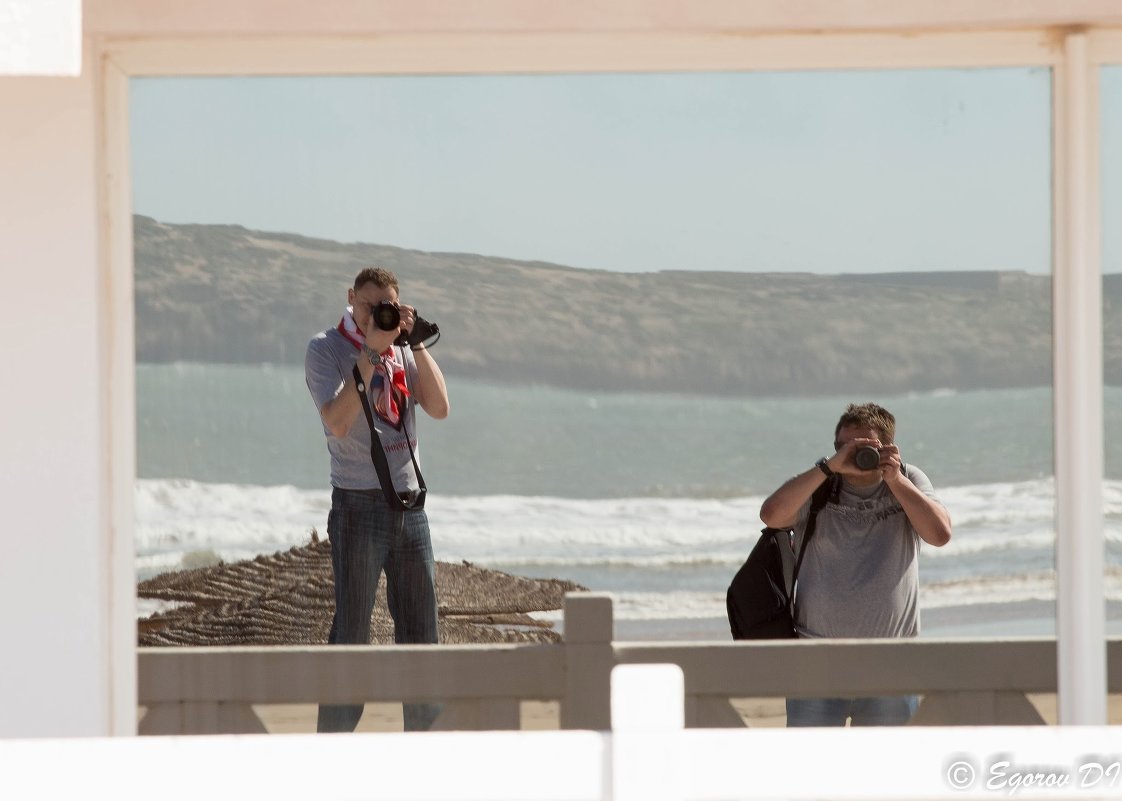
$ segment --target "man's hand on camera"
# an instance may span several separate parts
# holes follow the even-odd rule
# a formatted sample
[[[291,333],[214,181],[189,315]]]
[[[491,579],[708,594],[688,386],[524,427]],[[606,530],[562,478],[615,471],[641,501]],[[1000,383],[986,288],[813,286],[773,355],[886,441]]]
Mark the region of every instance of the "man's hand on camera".
[[[884,481],[890,484],[894,484],[900,480],[903,475],[899,449],[894,443],[880,447],[881,460],[878,468]]]
[[[876,469],[884,469],[884,451],[879,439],[863,438],[856,438],[843,444],[827,462],[828,468],[833,472],[844,476],[867,477],[873,472],[858,467],[855,460],[855,452],[862,447],[872,447],[881,452],[881,463]]]
[[[372,323],[366,328],[365,337],[365,341],[367,346],[377,354],[381,354],[391,347],[399,333],[398,329],[387,331],[382,330]]]
[[[379,354],[383,354],[387,350],[391,348],[398,337],[411,331],[415,320],[415,311],[413,307],[395,303],[399,313],[399,322],[396,328],[389,330],[383,330],[375,322],[375,306],[371,305],[367,325],[363,327],[367,347]]]
[[[398,308],[400,313],[400,321],[399,332],[407,334],[411,333],[415,324],[416,318],[416,312],[415,307],[399,304]]]

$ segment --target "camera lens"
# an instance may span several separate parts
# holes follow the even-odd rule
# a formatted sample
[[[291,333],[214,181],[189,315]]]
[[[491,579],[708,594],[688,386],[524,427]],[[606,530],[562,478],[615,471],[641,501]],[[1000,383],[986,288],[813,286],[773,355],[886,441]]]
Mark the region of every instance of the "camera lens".
[[[388,301],[382,301],[373,307],[373,316],[375,324],[378,328],[385,331],[389,331],[397,329],[400,323],[400,313],[396,305]]]
[[[854,461],[857,467],[862,470],[871,470],[876,468],[880,462],[880,453],[877,448],[870,446],[861,446],[854,452]]]

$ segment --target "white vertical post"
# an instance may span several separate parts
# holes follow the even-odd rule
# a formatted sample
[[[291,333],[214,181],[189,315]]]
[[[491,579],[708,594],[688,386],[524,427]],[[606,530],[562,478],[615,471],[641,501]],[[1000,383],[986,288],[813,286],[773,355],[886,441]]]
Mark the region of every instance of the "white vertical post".
[[[81,76],[72,78],[0,77],[0,359],[9,387],[33,388],[26,392],[7,391],[0,401],[0,497],[3,501],[4,552],[0,562],[0,616],[5,646],[0,665],[0,737],[95,736],[110,732],[113,677],[108,633],[110,580],[105,571],[105,496],[99,481],[108,461],[102,433],[105,376],[99,339],[101,319],[97,173],[95,60],[87,49]],[[37,337],[46,325],[60,333]]]
[[[1066,725],[1090,725],[1106,723],[1106,675],[1103,513],[1103,386],[1101,269],[1099,264],[1097,181],[1097,69],[1089,62],[1087,34],[1077,32],[1065,36],[1063,61],[1054,80],[1055,261],[1053,295],[1054,372],[1054,456],[1055,460],[1058,676],[1059,722]]]
[[[612,754],[612,801],[678,801],[683,798],[681,737],[684,731],[684,676],[681,667],[672,664],[622,665],[613,668],[611,679]]]
[[[102,376],[102,429],[108,457],[99,477],[104,506],[103,570],[108,578],[108,620],[111,734],[134,736],[137,732],[136,580],[134,511],[136,486],[135,331],[132,205],[128,100],[129,78],[97,48],[99,201],[98,227],[100,242],[100,369]]]
[[[564,599],[564,649],[566,669],[565,696],[562,701],[560,719],[561,729],[607,730],[610,726],[610,676],[614,661],[612,641],[614,635],[613,602],[609,593],[567,593]]]

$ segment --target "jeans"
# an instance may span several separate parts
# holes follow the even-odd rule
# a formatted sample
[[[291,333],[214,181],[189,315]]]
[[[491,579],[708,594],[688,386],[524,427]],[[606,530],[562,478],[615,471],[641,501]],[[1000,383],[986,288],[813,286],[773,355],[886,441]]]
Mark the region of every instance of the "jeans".
[[[427,517],[425,510],[395,511],[385,503],[380,491],[359,491],[334,488],[327,527],[334,578],[335,610],[328,640],[329,644],[369,644],[371,620],[380,573],[386,573],[388,608],[394,623],[395,643],[434,644],[438,642],[437,606],[435,586],[435,566]],[[316,731],[325,732],[353,731],[363,713],[363,704],[350,705],[320,705]],[[439,704],[407,704],[402,705],[405,731],[427,730],[442,709]]]
[[[848,717],[852,726],[899,726],[907,723],[918,707],[918,696],[884,696],[863,698],[787,698],[787,727],[834,726],[844,726]]]

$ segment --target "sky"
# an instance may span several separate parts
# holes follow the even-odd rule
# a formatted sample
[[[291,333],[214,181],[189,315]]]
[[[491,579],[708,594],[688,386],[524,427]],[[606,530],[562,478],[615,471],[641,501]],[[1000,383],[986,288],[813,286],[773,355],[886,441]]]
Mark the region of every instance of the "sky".
[[[430,251],[467,252],[619,271],[688,270],[848,272],[1017,269],[1046,274],[1051,265],[1051,76],[1045,68],[1023,69],[515,76],[220,78],[138,78],[131,81],[131,131],[135,211],[165,222],[229,224],[349,242],[369,242]],[[1108,211],[1113,187],[1122,184],[1122,152],[1112,158],[1109,143],[1122,137],[1122,74],[1103,74],[1103,185]],[[1107,227],[1104,268],[1110,269],[1122,243]]]

